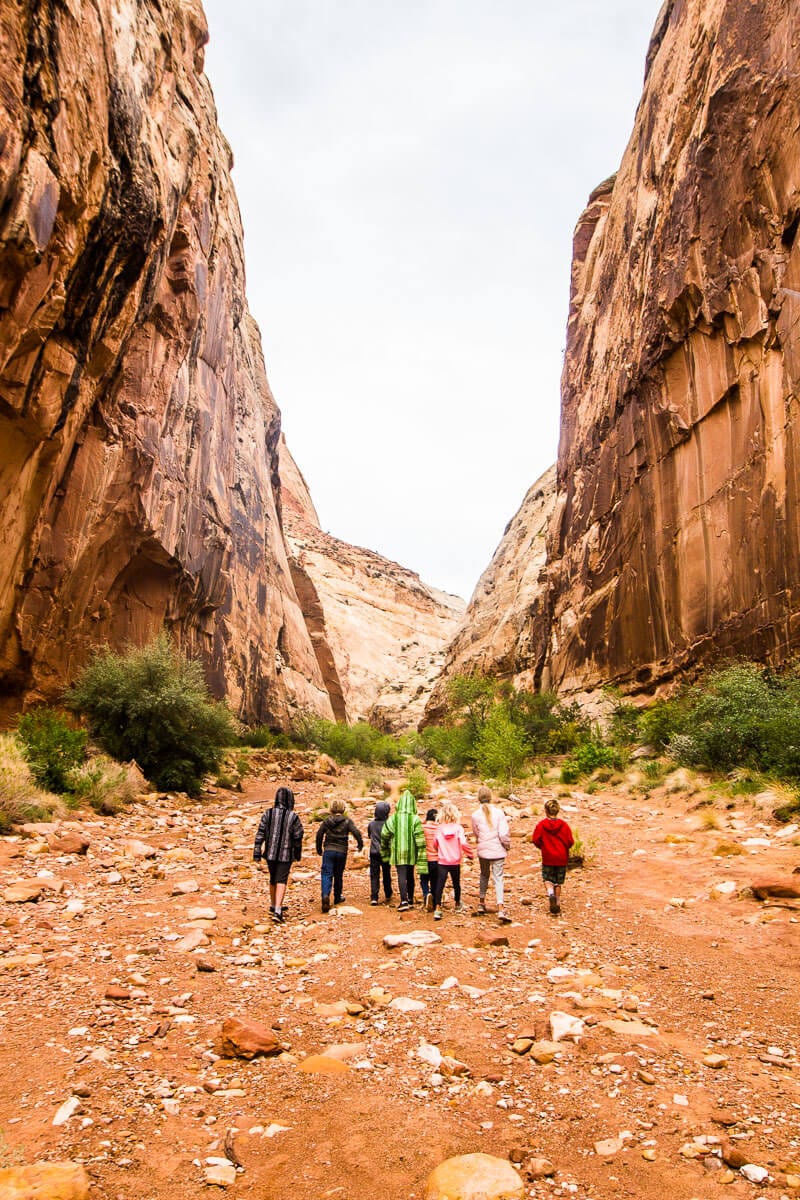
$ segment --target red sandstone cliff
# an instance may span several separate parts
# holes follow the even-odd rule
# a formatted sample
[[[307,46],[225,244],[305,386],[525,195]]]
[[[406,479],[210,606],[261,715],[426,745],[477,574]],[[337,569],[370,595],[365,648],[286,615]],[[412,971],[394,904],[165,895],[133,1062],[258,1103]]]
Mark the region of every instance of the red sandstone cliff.
[[[331,715],[330,703],[292,583],[275,496],[279,415],[267,383],[258,332],[245,303],[241,225],[230,177],[230,151],[217,126],[212,93],[202,69],[206,22],[198,0],[162,0],[157,4],[17,1],[0,6],[0,573],[0,685],[6,697],[53,697],[69,681],[93,644],[141,641],[165,622],[188,651],[202,655],[212,687],[248,719],[283,721],[298,706]]]
[[[539,630],[517,643],[515,668],[571,694],[614,681],[629,691],[646,690],[713,657],[736,654],[778,660],[800,647],[800,229],[800,4],[795,0],[668,0],[661,10],[648,57],[645,87],[629,144],[617,175],[596,190],[576,229],[562,401],[556,508],[549,531]],[[493,669],[508,660],[502,637],[493,654],[481,654],[481,662]]]

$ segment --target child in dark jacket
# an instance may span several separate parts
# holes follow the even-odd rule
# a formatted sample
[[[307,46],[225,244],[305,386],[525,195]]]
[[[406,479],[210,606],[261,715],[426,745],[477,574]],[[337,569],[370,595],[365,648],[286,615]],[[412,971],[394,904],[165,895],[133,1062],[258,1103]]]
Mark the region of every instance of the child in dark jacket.
[[[561,911],[560,904],[561,888],[565,879],[570,847],[574,844],[574,838],[569,825],[558,817],[560,807],[556,798],[551,798],[545,804],[546,817],[537,824],[532,836],[533,843],[540,849],[542,856],[542,875],[548,894],[550,913],[557,916]]]
[[[321,905],[323,913],[330,910],[330,894],[333,886],[334,905],[342,904],[345,898],[342,893],[344,869],[346,865],[349,836],[354,836],[359,852],[363,847],[363,837],[351,819],[345,815],[345,802],[339,798],[335,798],[330,805],[329,815],[323,820],[316,834],[316,853],[322,856],[321,873]]]
[[[380,885],[382,879],[385,902],[388,904],[393,895],[391,875],[391,867],[389,862],[383,862],[381,852],[381,837],[384,825],[389,816],[390,810],[390,804],[386,801],[378,801],[375,807],[373,820],[368,823],[368,835],[370,843],[370,867],[371,905],[377,905],[379,901]]]
[[[260,868],[264,861],[269,871],[271,904],[270,913],[275,924],[282,924],[284,919],[283,904],[292,863],[301,859],[304,830],[298,815],[294,812],[295,796],[289,787],[279,787],[276,792],[274,806],[265,811],[260,820],[254,844],[253,858]]]

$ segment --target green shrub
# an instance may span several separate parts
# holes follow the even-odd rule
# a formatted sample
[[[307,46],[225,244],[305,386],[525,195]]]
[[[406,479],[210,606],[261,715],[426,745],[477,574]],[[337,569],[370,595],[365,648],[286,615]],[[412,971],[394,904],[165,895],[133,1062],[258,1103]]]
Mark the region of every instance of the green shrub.
[[[44,792],[37,787],[30,767],[23,753],[22,745],[13,734],[0,734],[0,834],[9,833],[13,826],[29,821],[48,820],[59,807],[59,797]]]
[[[476,747],[475,760],[479,773],[483,776],[511,781],[520,775],[530,752],[530,746],[523,731],[512,721],[503,707],[498,705],[490,712],[478,736]]]
[[[454,774],[459,774],[474,763],[474,733],[465,726],[426,726],[421,735],[425,756],[446,767]]]
[[[113,758],[124,761],[135,759],[144,774],[160,791],[180,790],[197,795],[205,775],[218,767],[223,751],[237,739],[233,719],[226,706],[211,700],[198,662],[185,659],[170,643],[165,633],[147,646],[120,654],[107,650],[99,653],[83,671],[66,699],[71,708],[87,715],[93,736]]]
[[[352,725],[342,722],[335,722],[305,714],[295,722],[292,732],[294,742],[327,754],[340,763],[360,762],[367,765],[400,766],[405,758],[405,747],[403,739],[387,734],[366,722],[359,722]]]
[[[613,702],[613,706],[610,717],[608,733],[609,740],[616,746],[630,746],[637,741],[640,730],[640,710],[634,705],[625,701],[621,695],[613,689],[607,689],[607,693]]]
[[[252,728],[244,728],[239,735],[239,743],[244,747],[259,749],[288,749],[292,747],[292,739],[285,733],[275,731],[263,725]]]
[[[640,714],[639,728],[642,741],[658,750],[665,749],[674,735],[682,733],[687,721],[691,705],[689,693],[684,691],[669,699],[656,701]]]
[[[18,736],[34,779],[39,786],[47,791],[62,794],[69,790],[68,779],[70,771],[85,760],[86,754],[87,735],[85,731],[72,727],[61,713],[46,707],[38,707],[21,716],[18,723]]]
[[[135,793],[124,767],[103,755],[97,755],[70,771],[67,778],[69,793],[67,804],[87,805],[99,814],[114,815],[133,801]]]
[[[404,788],[409,790],[414,796],[417,802],[428,795],[430,790],[430,782],[426,773],[420,766],[414,766],[409,770],[404,784]]]

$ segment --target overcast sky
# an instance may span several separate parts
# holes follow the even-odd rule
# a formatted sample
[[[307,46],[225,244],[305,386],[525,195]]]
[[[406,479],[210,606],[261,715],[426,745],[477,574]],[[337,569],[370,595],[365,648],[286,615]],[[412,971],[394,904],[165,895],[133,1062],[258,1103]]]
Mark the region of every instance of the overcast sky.
[[[645,53],[661,0],[564,0],[548,5],[527,0],[227,0],[205,0],[211,35],[205,64],[235,161],[234,178],[243,214],[249,303],[262,331],[267,368],[290,447],[310,487],[324,529],[350,542],[369,547],[419,572],[427,582],[468,597],[529,485],[555,460],[573,228],[592,188],[616,169],[630,133],[641,90]]]

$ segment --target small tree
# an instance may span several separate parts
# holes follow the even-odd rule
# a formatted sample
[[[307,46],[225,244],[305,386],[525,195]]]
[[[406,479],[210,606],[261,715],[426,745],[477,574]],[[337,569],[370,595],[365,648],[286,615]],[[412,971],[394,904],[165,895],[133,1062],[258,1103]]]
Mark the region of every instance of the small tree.
[[[235,742],[233,718],[225,705],[211,700],[198,662],[186,659],[172,646],[165,632],[144,648],[129,648],[123,655],[109,650],[101,651],[83,671],[66,698],[69,707],[88,716],[92,736],[117,760],[135,759],[145,776],[160,790],[180,790],[197,795],[204,775],[218,767],[224,749]]]
[[[530,752],[530,748],[523,732],[512,721],[502,707],[496,707],[489,714],[480,732],[476,747],[476,764],[480,774],[498,779],[507,779],[509,783],[520,773]]]

